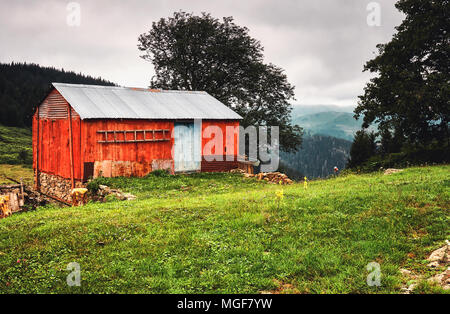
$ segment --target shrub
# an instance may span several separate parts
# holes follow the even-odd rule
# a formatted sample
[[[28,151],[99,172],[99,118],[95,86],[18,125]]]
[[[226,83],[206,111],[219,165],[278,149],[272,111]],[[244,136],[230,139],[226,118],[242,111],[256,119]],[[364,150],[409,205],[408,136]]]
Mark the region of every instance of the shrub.
[[[99,185],[98,180],[93,180],[89,182],[88,181],[87,188],[88,189],[90,193],[95,194],[97,193],[99,189]]]
[[[170,175],[169,171],[165,169],[159,169],[152,171],[148,176],[162,177],[166,177]]]

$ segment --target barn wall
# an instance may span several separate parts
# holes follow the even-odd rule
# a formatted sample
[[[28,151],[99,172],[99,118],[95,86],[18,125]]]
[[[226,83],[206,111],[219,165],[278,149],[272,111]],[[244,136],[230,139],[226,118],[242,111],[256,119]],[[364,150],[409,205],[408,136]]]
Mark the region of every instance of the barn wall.
[[[238,152],[239,141],[239,137],[238,133],[231,133],[227,134],[226,129],[227,125],[235,128],[239,126],[239,121],[221,120],[202,120],[202,134],[204,134],[206,129],[210,126],[216,126],[220,128],[222,132],[222,143],[223,141],[222,150],[222,154],[226,155],[230,155],[237,156]],[[205,146],[212,138],[207,138],[203,136],[202,141],[202,155],[204,155],[203,149]],[[227,142],[227,138],[230,143],[234,143],[234,147],[233,150],[228,149],[228,152],[226,148]],[[216,152],[213,148],[213,155],[220,153],[220,151]]]
[[[83,139],[81,150],[82,151],[83,163],[94,163],[94,177],[101,175],[106,176],[141,176],[145,175],[156,168],[170,168],[173,172],[173,159],[171,153],[173,145],[173,139],[171,135],[173,131],[174,125],[173,121],[155,120],[124,120],[117,119],[113,120],[82,120],[81,136]],[[105,140],[105,135],[97,132],[101,130],[114,131],[152,130],[155,129],[167,129],[166,137],[170,141],[152,142],[124,143],[98,143]],[[127,140],[131,140],[135,137],[133,133],[127,133]],[[158,132],[155,137],[162,140],[162,133]],[[123,134],[117,134],[117,140],[123,140]],[[138,139],[142,139],[143,134],[138,132]],[[151,138],[152,134],[147,134],[147,138]],[[112,140],[111,134],[108,140]],[[83,173],[84,178],[88,176]]]
[[[103,120],[81,120],[78,114],[71,108],[72,122],[74,179],[80,181],[85,181],[90,175],[119,176],[126,175],[142,176],[156,169],[169,168],[173,171],[173,163],[172,150],[174,142],[172,135],[174,128],[174,121],[162,120],[123,120],[119,119]],[[39,171],[45,173],[63,178],[71,178],[69,135],[68,103],[57,90],[53,89],[39,107],[39,119],[36,112],[33,121],[33,166],[36,170],[37,153],[39,153]],[[239,134],[226,134],[226,126],[239,127],[239,121],[233,120],[202,120],[202,133],[209,126],[219,126],[223,133],[222,142],[223,148],[221,157],[215,156],[216,159],[224,159],[212,162],[204,160],[203,150],[209,138],[202,138],[202,171],[226,171],[237,167],[236,158],[238,151]],[[166,136],[169,140],[158,142],[122,143],[98,143],[104,140],[104,134],[98,133],[99,130],[119,131],[145,130],[159,129],[168,129]],[[229,142],[234,142],[234,149],[227,148],[227,137]],[[233,162],[227,161],[226,155],[233,155]],[[134,135],[128,132],[127,140],[132,139]],[[162,133],[156,133],[156,138],[162,138]],[[219,151],[213,151],[213,155],[219,155]],[[119,139],[123,139],[123,135],[118,135]]]
[[[211,154],[206,154],[204,151],[205,145],[214,138],[214,134],[210,139],[204,136],[202,138],[202,153],[201,172],[213,172],[228,171],[238,167],[237,157],[239,149],[239,136],[238,132],[234,133],[227,132],[227,125],[235,128],[239,128],[239,121],[235,120],[202,120],[202,135],[209,126],[217,126],[221,129],[222,135],[222,150],[216,148],[217,146],[212,149]],[[228,144],[233,143],[233,147],[227,147],[227,140]]]
[[[33,168],[36,169],[37,152],[39,154],[39,171],[51,174],[65,178],[71,178],[70,161],[69,132],[69,126],[68,111],[69,105],[57,91],[53,90],[47,97],[41,105],[39,109],[39,120],[36,112],[33,118]],[[80,117],[71,108],[72,118],[73,150],[74,160],[74,179],[81,179],[81,175],[80,160],[81,156],[80,152],[81,142],[80,138],[81,124]],[[39,140],[38,137],[38,130],[39,132]]]

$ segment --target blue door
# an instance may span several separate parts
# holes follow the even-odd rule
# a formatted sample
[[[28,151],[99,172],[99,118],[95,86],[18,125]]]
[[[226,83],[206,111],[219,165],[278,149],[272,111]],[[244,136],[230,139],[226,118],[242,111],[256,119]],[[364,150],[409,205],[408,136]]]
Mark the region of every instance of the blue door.
[[[201,167],[201,123],[181,122],[176,122],[174,126],[174,164],[175,172],[181,172],[200,171]]]

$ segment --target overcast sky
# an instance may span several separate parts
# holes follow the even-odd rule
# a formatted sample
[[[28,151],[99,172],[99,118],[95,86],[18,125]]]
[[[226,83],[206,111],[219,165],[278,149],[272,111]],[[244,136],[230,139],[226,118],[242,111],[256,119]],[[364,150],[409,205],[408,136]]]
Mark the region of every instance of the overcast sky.
[[[72,13],[67,6],[71,1],[55,0],[0,0],[0,62],[23,61],[70,70],[104,78],[124,86],[147,87],[153,72],[152,64],[139,57],[141,53],[137,48],[137,39],[140,34],[148,31],[153,21],[172,15],[174,11],[182,10],[195,13],[208,12],[216,17],[233,16],[237,24],[248,27],[252,36],[261,41],[265,49],[265,60],[285,69],[290,83],[296,86],[296,103],[307,104],[323,104],[354,105],[370,75],[362,73],[364,63],[374,55],[376,44],[389,41],[394,31],[394,27],[400,23],[403,17],[394,7],[394,0],[367,1],[363,0],[203,0],[157,0],[153,1],[135,0],[85,0],[77,1],[81,8],[80,26],[69,26],[67,16]],[[380,8],[380,26],[370,26],[366,20],[371,11],[366,7],[372,2],[378,3]]]

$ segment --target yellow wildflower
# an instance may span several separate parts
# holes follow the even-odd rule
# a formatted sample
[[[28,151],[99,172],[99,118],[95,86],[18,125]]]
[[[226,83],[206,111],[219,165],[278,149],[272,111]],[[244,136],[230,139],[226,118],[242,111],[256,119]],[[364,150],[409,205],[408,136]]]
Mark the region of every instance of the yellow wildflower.
[[[276,192],[276,195],[277,207],[279,210],[280,204],[281,202],[284,197],[284,193],[283,190],[280,190]]]
[[[277,191],[276,194],[277,200],[279,200],[279,201],[283,199],[284,198],[284,194],[283,190],[279,190],[281,191]]]

